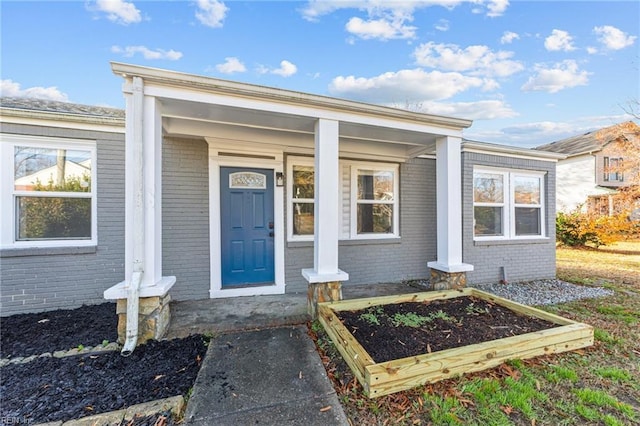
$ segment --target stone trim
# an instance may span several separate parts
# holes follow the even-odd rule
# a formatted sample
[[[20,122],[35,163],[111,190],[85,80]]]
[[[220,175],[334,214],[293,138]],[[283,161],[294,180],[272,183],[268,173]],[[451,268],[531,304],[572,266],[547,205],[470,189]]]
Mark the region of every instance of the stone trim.
[[[138,330],[138,345],[142,344],[152,339],[157,340],[161,339],[167,331],[170,321],[170,312],[169,303],[171,299],[170,294],[164,296],[144,297],[139,299]],[[118,343],[124,344],[126,337],[127,299],[117,299],[116,312],[118,316]]]
[[[466,272],[446,272],[431,268],[430,271],[430,285],[432,290],[438,290],[461,289],[466,287]]]
[[[318,316],[317,304],[319,303],[333,301],[338,301],[343,299],[342,294],[342,283],[339,281],[332,281],[334,282],[314,283],[309,283],[308,288],[308,295],[307,300],[308,312],[312,320],[316,320]]]

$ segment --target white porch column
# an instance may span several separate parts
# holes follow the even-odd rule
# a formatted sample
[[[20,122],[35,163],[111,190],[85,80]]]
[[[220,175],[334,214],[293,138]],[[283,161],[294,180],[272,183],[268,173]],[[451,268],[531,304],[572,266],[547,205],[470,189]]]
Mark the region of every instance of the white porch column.
[[[437,194],[436,198],[437,204],[437,261],[427,263],[429,268],[448,273],[461,273],[473,270],[473,265],[462,263],[462,198],[461,175],[461,138],[448,136],[436,139],[436,188]]]
[[[315,125],[315,163],[314,232],[314,269],[303,269],[302,274],[309,283],[320,283],[342,281],[348,280],[348,274],[338,269],[338,242],[340,226],[340,200],[339,139],[338,122],[333,120],[319,119]]]
[[[164,297],[175,282],[176,278],[172,276],[162,277],[162,141],[161,115],[156,97],[145,96],[141,79],[134,77],[132,85],[125,85],[126,109],[125,160],[125,280],[105,291],[103,296],[107,299],[126,299],[128,287],[136,270],[143,273],[139,297]],[[142,154],[142,170],[138,170]],[[136,208],[137,203],[142,203],[142,208]]]
[[[339,136],[339,122],[334,120],[320,119],[315,123],[314,214],[314,269],[303,269],[302,274],[309,283],[307,299],[308,311],[312,319],[317,319],[317,304],[320,302],[342,300],[341,282],[349,279],[348,274],[338,268],[338,242],[340,226],[340,207]]]

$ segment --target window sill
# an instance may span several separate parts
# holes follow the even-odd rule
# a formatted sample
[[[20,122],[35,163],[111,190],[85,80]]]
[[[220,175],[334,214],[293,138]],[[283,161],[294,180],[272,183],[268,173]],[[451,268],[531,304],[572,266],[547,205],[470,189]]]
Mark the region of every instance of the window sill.
[[[541,238],[519,239],[507,239],[485,240],[474,240],[474,246],[483,246],[506,245],[517,245],[540,244],[547,244],[552,240],[547,237],[539,237]]]
[[[382,238],[374,239],[370,238],[366,239],[359,239],[339,240],[339,246],[347,246],[370,245],[378,245],[397,244],[401,243],[401,237],[384,237]],[[287,241],[287,248],[308,247],[314,247],[314,241]]]
[[[0,250],[0,258],[22,257],[33,256],[65,255],[92,254],[97,252],[97,245],[91,245],[89,246],[74,246],[52,247],[7,248]]]

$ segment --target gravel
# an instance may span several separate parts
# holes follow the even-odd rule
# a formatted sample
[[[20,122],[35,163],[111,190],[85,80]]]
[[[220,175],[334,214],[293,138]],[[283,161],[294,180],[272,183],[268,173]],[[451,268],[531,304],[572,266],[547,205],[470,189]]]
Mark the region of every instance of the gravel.
[[[590,287],[577,285],[569,283],[556,279],[548,279],[525,282],[502,284],[503,283],[478,284],[473,287],[519,303],[527,305],[550,305],[562,303],[588,298],[593,298],[609,296],[614,294],[613,291],[599,287]]]

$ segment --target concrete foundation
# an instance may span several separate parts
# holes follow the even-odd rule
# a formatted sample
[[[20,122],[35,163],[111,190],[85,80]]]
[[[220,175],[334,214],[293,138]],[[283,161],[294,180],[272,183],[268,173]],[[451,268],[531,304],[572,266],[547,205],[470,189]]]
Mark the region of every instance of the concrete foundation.
[[[432,290],[441,290],[458,289],[466,287],[466,272],[458,272],[454,273],[446,272],[431,268],[430,271],[430,284]]]
[[[170,321],[170,312],[169,303],[171,299],[168,293],[164,296],[148,297],[139,299],[138,330],[138,339],[137,344],[142,344],[151,339],[158,340],[162,338],[169,327]],[[126,338],[127,299],[118,299],[116,307],[118,318],[118,343],[123,344]]]
[[[312,320],[317,319],[317,303],[342,300],[342,283],[338,281],[333,282],[319,283],[310,283],[308,286],[307,300],[308,312]]]

